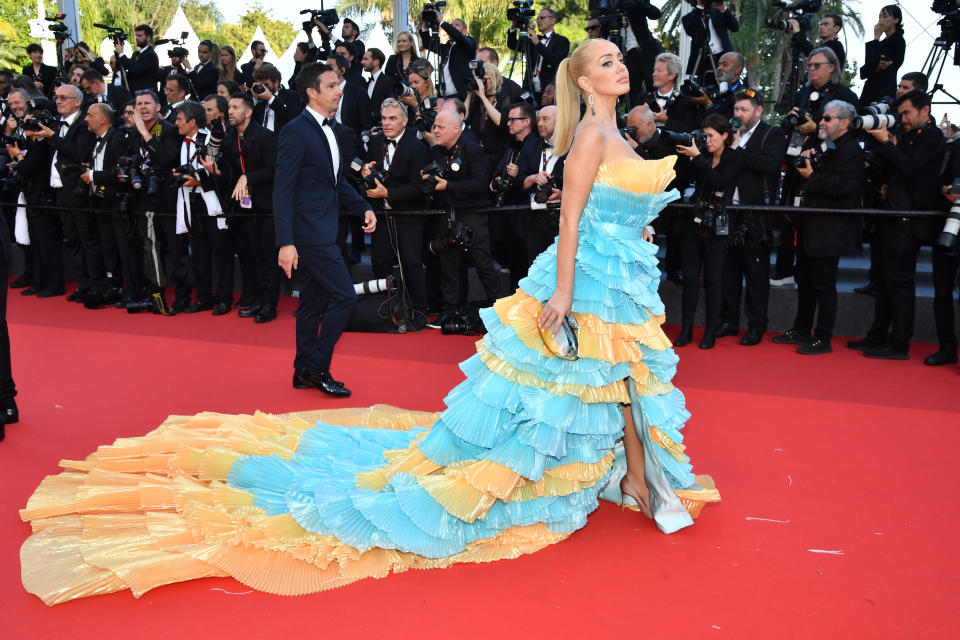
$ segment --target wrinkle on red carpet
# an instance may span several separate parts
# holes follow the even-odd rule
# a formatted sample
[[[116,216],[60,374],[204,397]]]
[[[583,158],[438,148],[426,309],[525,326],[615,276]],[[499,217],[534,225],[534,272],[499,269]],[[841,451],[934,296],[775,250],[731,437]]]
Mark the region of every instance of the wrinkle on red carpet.
[[[768,341],[749,349],[726,337],[712,351],[683,347],[677,379],[693,415],[684,432],[696,472],[714,475],[724,501],[707,507],[693,527],[667,537],[639,515],[603,502],[584,528],[559,545],[515,560],[407,573],[310,596],[281,597],[255,592],[231,579],[208,579],[159,588],[135,600],[128,591],[49,607],[23,590],[19,580],[19,546],[31,531],[16,513],[45,474],[58,472],[57,460],[81,458],[118,437],[142,435],[168,416],[209,410],[234,413],[279,412],[386,403],[408,408],[438,410],[447,391],[463,377],[455,364],[472,354],[474,338],[441,336],[435,330],[403,335],[346,334],[338,347],[332,372],[355,392],[346,402],[291,388],[294,301],[284,300],[278,320],[261,326],[237,317],[130,315],[114,309],[90,311],[59,298],[40,300],[13,295],[8,314],[21,423],[9,426],[3,443],[0,590],[5,612],[4,638],[374,637],[592,637],[652,634],[656,637],[889,637],[954,635],[959,596],[954,583],[960,564],[954,541],[959,520],[951,465],[959,444],[958,367],[932,368],[921,364],[931,345],[915,345],[909,362],[872,361],[834,341],[834,354],[807,358]]]

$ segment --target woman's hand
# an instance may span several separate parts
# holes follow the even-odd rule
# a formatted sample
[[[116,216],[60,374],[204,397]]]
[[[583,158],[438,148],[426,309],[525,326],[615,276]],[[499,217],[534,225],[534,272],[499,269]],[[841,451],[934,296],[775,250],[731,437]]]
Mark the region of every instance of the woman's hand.
[[[689,146],[676,145],[677,152],[682,155],[691,158],[701,155],[699,148],[694,143]]]
[[[555,292],[553,296],[544,306],[540,314],[538,321],[539,328],[550,327],[552,335],[557,335],[560,329],[561,323],[570,311],[572,303],[572,295],[568,293]]]

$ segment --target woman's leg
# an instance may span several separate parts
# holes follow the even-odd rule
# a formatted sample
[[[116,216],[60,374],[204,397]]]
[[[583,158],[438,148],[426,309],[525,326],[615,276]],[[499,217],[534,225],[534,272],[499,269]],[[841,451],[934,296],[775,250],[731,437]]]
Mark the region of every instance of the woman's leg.
[[[624,405],[623,409],[625,422],[623,442],[627,461],[627,474],[621,482],[621,492],[630,496],[636,500],[643,514],[652,519],[649,499],[649,489],[646,484],[644,476],[644,451],[642,442],[636,432],[633,420],[631,405]]]

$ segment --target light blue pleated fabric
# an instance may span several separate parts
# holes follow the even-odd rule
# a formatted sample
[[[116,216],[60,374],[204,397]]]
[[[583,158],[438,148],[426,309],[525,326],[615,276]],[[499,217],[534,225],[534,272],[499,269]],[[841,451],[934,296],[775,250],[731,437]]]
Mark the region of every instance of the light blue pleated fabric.
[[[227,483],[254,494],[255,504],[271,514],[289,513],[306,530],[334,536],[361,551],[374,547],[407,551],[435,559],[453,555],[475,540],[492,537],[512,527],[543,523],[554,532],[570,532],[584,525],[599,496],[619,501],[617,482],[625,470],[621,447],[613,470],[594,486],[566,496],[538,498],[519,502],[495,502],[484,517],[468,523],[446,512],[408,472],[394,475],[380,492],[356,488],[355,474],[385,466],[384,451],[407,448],[425,429],[418,427],[405,431],[335,426],[319,422],[302,436],[296,454],[288,462],[273,456],[246,456],[234,463]],[[535,482],[547,469],[576,462],[597,463],[617,447],[624,428],[623,408],[617,403],[585,403],[573,395],[555,396],[542,388],[519,385],[491,371],[477,355],[460,364],[466,379],[450,391],[444,401],[447,407],[417,446],[426,457],[442,467],[465,460],[491,460]],[[573,312],[595,315],[605,322],[641,324],[664,310],[657,293],[659,281],[655,246],[640,239],[642,230],[677,193],[639,194],[599,183],[593,189],[580,221],[573,296]],[[527,347],[491,308],[480,312],[488,333],[482,340],[487,350],[501,360],[548,383],[605,386],[630,377],[630,362],[612,363],[585,357],[573,362],[547,357]],[[661,395],[637,397],[633,405],[646,423],[657,427],[678,443],[682,441],[680,430],[689,416],[680,390]],[[552,296],[556,283],[556,243],[538,257],[519,287],[527,294],[544,302]],[[690,465],[650,441],[647,447],[665,487],[676,489],[695,487]],[[678,360],[672,350],[656,351],[640,344],[644,363],[661,382],[672,380]]]

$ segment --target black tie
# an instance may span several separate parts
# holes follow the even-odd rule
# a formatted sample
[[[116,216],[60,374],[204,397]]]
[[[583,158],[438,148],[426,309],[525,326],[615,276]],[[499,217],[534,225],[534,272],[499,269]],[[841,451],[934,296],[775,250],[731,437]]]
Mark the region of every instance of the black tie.
[[[395,146],[397,145],[397,141],[394,139],[392,139],[388,138],[387,141],[388,148],[391,146]]]
[[[97,136],[97,141],[94,153],[94,156],[98,155],[102,150],[105,145],[105,138],[101,136]]]
[[[323,121],[323,126],[326,126],[332,129],[334,128],[335,119],[333,118],[325,118]]]

